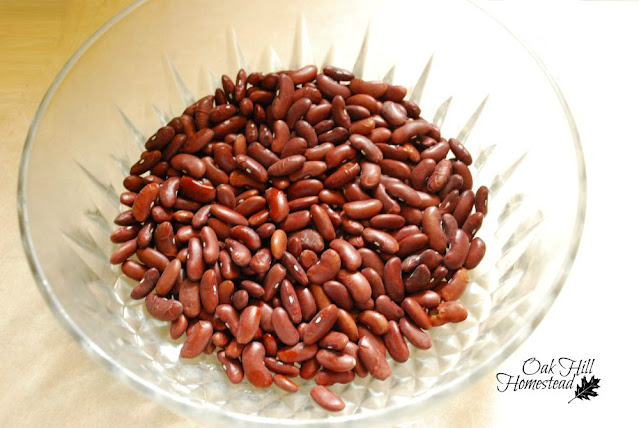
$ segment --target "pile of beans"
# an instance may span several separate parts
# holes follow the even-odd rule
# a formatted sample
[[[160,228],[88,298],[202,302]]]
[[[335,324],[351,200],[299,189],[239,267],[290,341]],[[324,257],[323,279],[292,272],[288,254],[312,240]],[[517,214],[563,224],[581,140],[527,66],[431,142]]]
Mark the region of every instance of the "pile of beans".
[[[477,266],[485,252],[485,243],[475,235],[487,211],[487,187],[472,191],[471,156],[458,140],[442,138],[438,128],[420,117],[420,107],[405,99],[407,88],[378,81],[365,81],[340,68],[307,66],[299,70],[265,74],[239,72],[235,81],[224,75],[221,89],[193,104],[150,137],[139,160],[131,168],[119,200],[130,209],[118,215],[111,241],[121,244],[112,255],[111,264],[121,264],[122,273],[140,282],[131,292],[132,299],[145,299],[146,309],[154,318],[170,322],[170,335],[175,340],[187,334],[180,353],[183,359],[215,352],[230,381],[237,384],[245,377],[256,387],[265,388],[273,384],[292,393],[299,389],[291,378],[316,379],[310,396],[321,406],[334,412],[344,408],[344,402],[326,387],[369,375],[382,380],[392,374],[386,355],[401,363],[410,358],[406,340],[418,349],[427,349],[433,344],[425,329],[467,319],[467,310],[458,300],[469,283],[468,270]]]

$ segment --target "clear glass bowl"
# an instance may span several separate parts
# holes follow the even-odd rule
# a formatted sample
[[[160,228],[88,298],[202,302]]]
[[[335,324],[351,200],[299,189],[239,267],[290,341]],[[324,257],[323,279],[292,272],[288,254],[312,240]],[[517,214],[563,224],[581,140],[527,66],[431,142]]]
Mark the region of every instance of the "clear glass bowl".
[[[23,244],[38,286],[54,314],[88,354],[124,382],[161,403],[208,425],[267,426],[299,424],[365,426],[417,422],[435,399],[457,392],[498,364],[526,339],[553,303],[571,267],[580,240],[585,212],[585,170],[578,134],[568,108],[557,87],[538,60],[500,23],[470,2],[401,2],[325,0],[321,2],[177,1],[139,1],[106,24],[79,49],[53,82],[32,123],[22,158],[18,198]],[[472,282],[462,299],[470,313],[468,321],[431,330],[435,345],[429,351],[412,350],[409,362],[393,365],[393,376],[383,382],[369,378],[332,387],[348,403],[344,411],[331,415],[312,403],[307,393],[313,383],[301,382],[301,393],[287,394],[275,388],[259,391],[248,384],[230,385],[214,356],[184,362],[178,358],[179,344],[169,339],[167,325],[147,317],[141,302],[128,299],[132,283],[107,263],[114,246],[108,241],[113,219],[121,208],[117,199],[129,165],[136,159],[147,136],[197,98],[212,92],[223,73],[234,76],[239,66],[260,72],[308,64],[328,64],[351,68],[366,78],[382,78],[410,87],[410,98],[421,105],[424,117],[440,125],[444,136],[458,136],[474,155],[475,186],[488,184],[491,195],[489,214],[480,233],[489,248],[482,265],[472,272]]]

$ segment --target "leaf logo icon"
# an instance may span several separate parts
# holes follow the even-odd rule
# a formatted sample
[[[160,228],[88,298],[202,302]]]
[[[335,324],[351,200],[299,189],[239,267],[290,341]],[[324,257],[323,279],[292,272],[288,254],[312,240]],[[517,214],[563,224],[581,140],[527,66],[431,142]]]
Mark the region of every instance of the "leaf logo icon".
[[[582,379],[581,385],[578,385],[575,391],[575,396],[568,403],[572,402],[576,398],[583,400],[588,400],[592,397],[599,396],[595,389],[599,388],[600,379],[596,378],[593,375],[588,382],[585,376]]]

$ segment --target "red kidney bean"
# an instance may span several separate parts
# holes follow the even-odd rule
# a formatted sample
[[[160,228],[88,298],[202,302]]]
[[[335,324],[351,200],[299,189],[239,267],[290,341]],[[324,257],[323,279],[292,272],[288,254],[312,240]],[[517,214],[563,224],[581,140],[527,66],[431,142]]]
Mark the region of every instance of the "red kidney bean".
[[[194,237],[189,240],[188,251],[187,268],[186,270],[188,278],[193,281],[197,281],[200,280],[204,272],[204,262],[202,254],[202,245],[201,241],[197,238]]]
[[[383,380],[389,377],[391,373],[391,369],[385,357],[373,343],[373,339],[368,336],[363,336],[359,341],[359,349],[358,354],[363,364],[370,374],[376,379]]]
[[[481,212],[476,212],[469,215],[461,228],[468,236],[470,238],[474,237],[475,233],[480,229],[483,222],[484,216]]]
[[[350,88],[353,94],[365,93],[375,98],[379,98],[383,96],[386,91],[388,86],[385,82],[381,81],[365,81],[359,78],[355,78],[350,81]]]
[[[127,260],[122,263],[121,269],[123,274],[132,279],[138,281],[142,279],[147,269],[145,266],[138,262],[133,260]]]
[[[306,160],[305,156],[299,155],[293,155],[280,160],[268,167],[268,172],[269,176],[274,177],[279,177],[286,176],[296,171],[301,168]]]
[[[171,158],[170,163],[171,167],[178,171],[180,171],[194,178],[200,178],[204,176],[207,169],[205,164],[203,160],[193,155],[189,154],[177,154]]]
[[[226,355],[230,358],[232,358],[236,359],[240,357],[246,345],[242,345],[238,344],[236,340],[233,340],[229,342],[229,344],[225,347],[224,351]]]
[[[440,326],[446,323],[451,322],[455,323],[463,321],[467,318],[468,314],[467,310],[459,301],[452,301],[448,302],[442,302],[435,308],[430,310],[429,315],[430,320],[433,326]]]
[[[279,223],[285,220],[289,213],[289,206],[286,194],[282,190],[275,188],[269,188],[265,193],[266,198],[269,208],[269,216],[275,223]]]
[[[403,125],[395,129],[392,133],[391,139],[394,144],[403,144],[407,142],[414,137],[420,135],[424,135],[428,133],[431,129],[431,125],[423,119],[420,119],[407,122]]]
[[[225,303],[217,305],[215,312],[218,317],[226,324],[229,330],[233,336],[237,336],[237,331],[239,327],[239,317],[237,312],[235,308],[229,304]]]
[[[287,347],[280,349],[277,353],[277,358],[281,361],[285,363],[297,363],[312,359],[313,360],[319,349],[317,344],[307,344],[303,342],[300,342],[292,346]]]
[[[110,238],[111,242],[116,243],[123,243],[137,237],[138,234],[141,228],[138,226],[126,226],[121,228],[117,229],[111,234]]]
[[[412,345],[419,349],[425,350],[429,349],[432,345],[432,340],[429,335],[414,324],[406,318],[402,318],[399,322],[399,326],[402,334]]]
[[[244,376],[244,375],[241,363],[238,360],[227,357],[224,351],[220,351],[217,353],[217,357],[231,382],[232,383],[236,384],[241,382]]]
[[[188,319],[182,314],[175,320],[171,321],[170,334],[171,338],[175,340],[179,338],[185,333],[188,326]]]
[[[167,266],[168,266],[169,262],[168,258],[158,251],[152,248],[148,247],[136,251],[136,255],[141,262],[150,267],[154,267],[163,272]]]
[[[351,162],[349,162],[341,166],[324,181],[324,186],[330,188],[339,188],[343,186],[356,177],[359,173],[361,168],[359,164]]]
[[[457,269],[461,268],[466,260],[469,250],[469,238],[461,229],[455,230],[455,232],[450,242],[450,247],[444,257],[444,265],[450,269]]]
[[[154,289],[157,283],[160,276],[159,272],[156,268],[152,268],[147,270],[137,286],[131,291],[131,298],[137,300],[144,298]]]
[[[303,338],[304,344],[311,345],[318,341],[329,332],[337,320],[338,313],[338,309],[335,305],[330,304],[319,311],[308,324]]]
[[[486,250],[486,246],[483,240],[479,237],[475,237],[470,243],[468,253],[465,261],[463,266],[467,269],[473,269],[478,266],[485,254]]]
[[[365,219],[370,218],[380,213],[382,209],[383,205],[379,200],[375,199],[368,199],[366,200],[356,201],[345,203],[342,207],[344,211],[350,218],[355,219]]]
[[[183,306],[185,315],[190,318],[194,318],[198,316],[201,310],[200,291],[199,282],[187,280],[182,282],[179,289],[179,300]]]
[[[200,281],[199,286],[200,297],[201,303],[205,311],[209,313],[214,313],[219,301],[217,286],[217,279],[214,270],[210,269],[203,273],[203,275]]]
[[[181,315],[182,315],[183,307],[179,301],[167,299],[154,294],[148,294],[145,299],[145,305],[148,312],[155,318],[162,321],[172,321],[176,319]]]
[[[427,186],[427,191],[434,193],[438,192],[443,189],[443,188],[448,181],[452,173],[452,162],[447,159],[443,159],[437,163],[435,169],[428,179]]]
[[[405,288],[407,293],[414,293],[425,289],[428,285],[431,278],[430,271],[426,265],[420,265],[404,280]]]
[[[461,193],[458,201],[453,211],[453,215],[457,221],[457,225],[463,225],[466,220],[470,214],[472,210],[474,204],[475,198],[474,194],[472,190],[467,190]]]
[[[248,226],[248,220],[243,216],[237,212],[226,207],[222,205],[216,204],[211,204],[211,214],[215,217],[224,222],[234,225],[241,225]]]
[[[466,149],[461,142],[453,138],[448,140],[451,150],[457,159],[458,159],[466,165],[472,165],[472,157]]]
[[[471,156],[458,140],[442,140],[439,128],[420,118],[420,107],[405,99],[406,87],[355,78],[350,72],[328,66],[319,76],[314,65],[297,70],[267,74],[239,71],[235,80],[223,75],[222,88],[194,103],[147,141],[146,149],[125,180],[121,202],[132,208],[115,218],[120,228],[110,238],[121,245],[111,256],[112,263],[122,263],[122,273],[141,282],[132,292],[134,298],[146,297],[146,306],[155,317],[171,321],[171,337],[189,336],[182,353],[189,357],[223,348],[218,355],[231,382],[240,382],[245,371],[250,382],[261,387],[275,383],[289,392],[299,389],[288,377],[300,375],[321,385],[352,381],[355,375],[384,379],[390,375],[385,349],[400,363],[409,359],[405,339],[425,350],[433,343],[421,329],[465,319],[468,311],[457,301],[469,283],[467,270],[476,266],[485,254],[485,242],[474,237],[486,213],[487,187],[472,192]],[[140,261],[126,260],[135,253]],[[446,159],[450,149],[456,158]]]
[[[164,126],[159,129],[154,135],[149,138],[145,144],[145,148],[148,150],[162,150],[174,137],[176,133],[175,129],[169,126]]]
[[[371,298],[372,292],[371,286],[365,276],[360,272],[351,272],[344,270],[340,270],[337,276],[337,280],[343,284],[347,288],[353,299],[357,303],[365,303]]]
[[[355,271],[361,266],[362,260],[361,256],[355,248],[348,242],[342,239],[335,239],[330,242],[330,247],[337,252],[340,258],[342,265],[347,269],[351,271]]]
[[[286,249],[287,237],[286,232],[278,228],[272,235],[270,244],[271,252],[274,258],[279,260],[284,253]]]
[[[317,362],[315,358],[312,358],[301,363],[300,372],[300,378],[307,380],[314,378],[318,372],[321,366]]]
[[[325,368],[331,371],[340,373],[349,371],[355,368],[356,362],[355,358],[350,355],[336,352],[324,349],[320,349],[316,355],[317,362]]]
[[[455,272],[450,280],[439,290],[443,301],[451,301],[459,299],[462,295],[466,288],[469,282],[469,277],[467,269],[461,268]]]
[[[182,358],[194,358],[203,352],[209,343],[213,332],[213,325],[208,321],[198,321],[194,325],[181,349],[180,356]]]
[[[317,385],[325,386],[329,386],[338,383],[346,384],[352,382],[355,376],[353,370],[350,370],[342,372],[338,372],[326,369],[320,369],[315,376],[315,381]]]
[[[385,264],[383,272],[384,283],[386,294],[394,301],[400,303],[404,298],[405,292],[401,272],[401,259],[398,257],[392,257]]]
[[[283,119],[293,103],[294,84],[291,78],[288,75],[284,74],[279,76],[277,83],[277,94],[273,100],[272,109],[273,117],[276,119]]]
[[[397,322],[393,321],[390,321],[388,331],[383,337],[384,343],[392,358],[398,362],[404,362],[408,360],[409,356],[409,351],[399,326]]]
[[[445,233],[442,228],[441,221],[441,214],[437,207],[429,207],[424,211],[422,227],[429,239],[430,246],[435,250],[439,252],[443,252],[446,250],[447,240]]]
[[[432,325],[427,312],[422,308],[416,300],[411,297],[407,297],[401,304],[402,309],[403,309],[411,320],[421,328],[425,329],[429,329]]]
[[[265,388],[271,385],[273,381],[273,379],[264,362],[265,356],[265,350],[263,345],[258,342],[252,342],[246,345],[242,353],[242,367],[247,378],[251,384],[259,388]]]
[[[298,391],[299,387],[292,381],[287,377],[281,374],[277,374],[273,376],[273,383],[281,389],[285,391],[290,393],[294,393]]]
[[[149,216],[154,203],[159,194],[160,186],[154,183],[145,185],[140,191],[133,204],[132,210],[133,216],[137,222],[144,222]]]
[[[239,318],[238,328],[237,332],[236,339],[239,344],[247,344],[252,341],[259,327],[260,317],[260,307],[252,305],[245,308],[242,312]]]
[[[385,334],[388,330],[389,325],[387,320],[385,316],[378,312],[373,310],[365,310],[358,315],[358,321],[369,328],[374,334],[381,335]]]
[[[321,385],[315,385],[311,390],[310,394],[314,401],[323,408],[330,411],[340,411],[345,408],[345,404],[340,398],[327,388]]]
[[[323,73],[327,76],[331,78],[336,81],[351,81],[354,77],[353,73],[345,69],[332,66],[328,66],[323,68]]]
[[[346,346],[349,342],[349,338],[343,333],[334,331],[329,333],[320,340],[319,344],[320,348],[338,351],[343,351]]]
[[[156,293],[161,296],[167,295],[171,290],[175,284],[179,276],[181,268],[181,262],[177,259],[173,259],[167,266],[162,273],[156,285]]]
[[[323,289],[327,296],[340,308],[349,311],[353,310],[353,300],[349,293],[347,288],[341,283],[338,281],[331,280],[324,282]]]
[[[280,288],[280,297],[282,305],[288,314],[293,323],[297,324],[301,323],[302,319],[302,310],[295,291],[291,282],[285,279],[282,283],[282,285]]]
[[[480,212],[485,216],[487,215],[488,201],[488,188],[485,186],[480,186],[477,190],[475,197],[475,208],[476,212]]]
[[[399,250],[397,251],[397,255],[402,258],[407,256],[418,252],[426,248],[429,241],[428,236],[422,233],[419,233],[405,238],[399,242]]]

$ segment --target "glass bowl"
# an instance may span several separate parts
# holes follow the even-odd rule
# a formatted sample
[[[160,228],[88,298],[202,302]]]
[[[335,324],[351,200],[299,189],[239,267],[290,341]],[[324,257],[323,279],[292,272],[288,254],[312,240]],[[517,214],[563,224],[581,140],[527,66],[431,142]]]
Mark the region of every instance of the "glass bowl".
[[[586,192],[585,169],[578,134],[564,98],[541,64],[503,25],[470,2],[337,1],[303,2],[193,1],[139,1],[108,22],[79,49],[61,71],[46,94],[30,128],[22,159],[18,197],[23,244],[38,286],[54,314],[87,353],[122,381],[165,405],[207,425],[268,426],[296,424],[366,426],[419,422],[430,403],[459,391],[505,359],[527,337],[550,308],[564,282],[576,254],[584,221]],[[123,179],[148,136],[198,98],[212,92],[222,74],[235,75],[239,67],[261,72],[310,64],[337,64],[369,79],[381,78],[409,87],[409,98],[420,104],[423,117],[441,126],[443,136],[457,136],[474,155],[475,188],[484,183],[490,188],[490,210],[479,234],[489,247],[484,261],[471,275],[472,282],[461,300],[470,311],[467,321],[431,330],[434,346],[426,352],[411,348],[410,361],[393,365],[393,376],[384,382],[367,378],[332,387],[347,403],[344,411],[332,415],[313,404],[308,394],[312,382],[301,382],[301,393],[289,394],[274,388],[259,391],[246,382],[230,385],[214,356],[204,356],[188,361],[179,360],[179,344],[169,338],[167,326],[148,317],[141,302],[128,299],[132,283],[107,262],[114,247],[109,240],[113,219],[121,209],[118,199]]]

